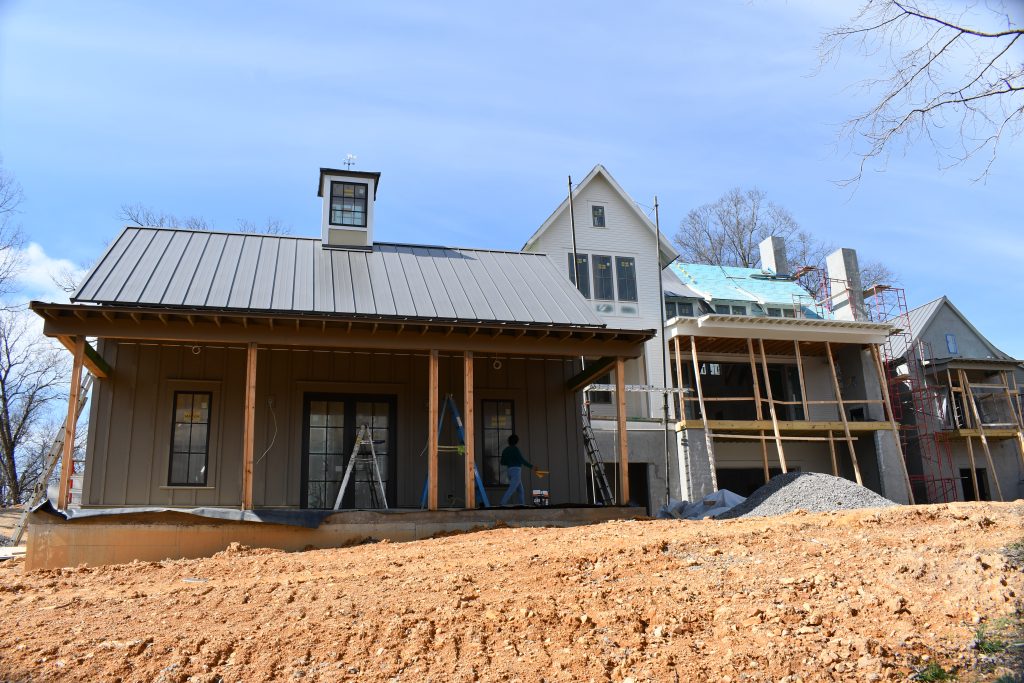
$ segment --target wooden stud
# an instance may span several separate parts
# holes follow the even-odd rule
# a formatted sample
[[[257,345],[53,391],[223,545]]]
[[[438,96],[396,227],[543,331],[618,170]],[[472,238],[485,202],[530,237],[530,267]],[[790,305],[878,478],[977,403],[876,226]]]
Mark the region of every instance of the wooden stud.
[[[465,438],[465,509],[476,509],[475,492],[475,424],[474,401],[474,359],[472,351],[466,351],[464,355],[464,392],[463,427]]]
[[[965,371],[961,369],[957,371],[960,378],[961,387],[965,396],[965,401],[969,399],[972,415],[977,427],[988,465],[989,477],[993,484],[997,495],[997,499],[1001,502],[1004,500],[992,457],[988,441],[983,422],[981,418],[973,392]]]
[[[74,350],[72,374],[70,385],[67,415],[65,425],[58,499],[58,510],[67,510],[70,494],[70,479],[73,473],[73,458],[78,414],[77,409],[81,385],[81,377],[85,354],[85,340],[81,336],[74,339]]]
[[[838,376],[830,342],[825,342],[826,353],[829,363],[836,402],[843,426],[848,447],[855,474],[855,478],[858,485],[863,485],[863,481],[850,430],[848,421],[842,399],[840,386],[838,380]]]
[[[255,439],[256,374],[257,368],[257,344],[251,341],[247,347],[247,362],[244,407],[243,462],[242,485],[242,510],[253,510],[253,466]]]
[[[837,456],[835,447],[835,443],[832,431],[828,431],[828,440],[833,476],[839,477],[839,474]]]
[[[886,418],[890,423],[895,441],[901,467],[903,473],[908,496],[909,504],[915,504],[914,496],[900,437],[899,427],[896,421],[892,406],[888,383],[878,346],[871,344],[870,348],[880,386]]]
[[[1016,428],[1016,444],[1022,467],[1024,467],[1024,432],[1022,432],[1022,428],[1011,393],[1009,381],[1006,371],[1000,371],[1000,376],[1012,422]]]
[[[439,437],[438,432],[439,396],[438,392],[439,354],[438,349],[432,349],[429,356],[428,373],[428,473],[428,497],[427,504],[428,510],[438,510],[438,447]]]
[[[752,339],[747,337],[748,353],[752,376],[754,395],[756,419],[760,422],[763,418],[763,410],[760,391],[760,385],[759,372],[756,365]],[[764,430],[759,430],[760,442],[762,455],[764,478],[766,484],[770,478],[770,470],[767,451],[767,446]]]
[[[615,379],[616,383],[617,422],[618,436],[619,468],[620,491],[619,504],[625,506],[629,504],[630,497],[628,465],[628,436],[626,415],[625,374],[625,358],[619,357],[616,361]]]
[[[705,406],[699,365],[697,347],[695,337],[690,335],[691,349],[691,354],[694,377],[694,383],[696,388],[698,403],[701,414],[701,418],[704,431],[713,490],[717,492],[718,488],[716,466],[715,458],[713,448],[713,435],[710,428]]]
[[[801,393],[801,400],[804,416],[803,420],[810,420],[807,394],[800,345],[800,341],[794,340],[794,347],[797,364],[799,384]]]
[[[765,381],[765,390],[767,399],[769,406],[770,413],[780,465],[783,473],[788,472],[775,405],[770,379],[764,346],[762,339],[758,339],[759,348],[761,360]]]

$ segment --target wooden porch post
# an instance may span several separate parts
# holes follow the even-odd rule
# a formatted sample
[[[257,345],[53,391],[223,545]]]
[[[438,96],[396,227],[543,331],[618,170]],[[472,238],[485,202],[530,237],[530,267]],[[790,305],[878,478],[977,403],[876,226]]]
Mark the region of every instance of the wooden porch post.
[[[253,510],[253,469],[255,430],[255,403],[257,360],[257,346],[255,342],[249,342],[247,349],[246,377],[244,409],[243,460],[242,485],[242,510]]]
[[[844,432],[854,470],[856,481],[858,485],[863,485],[863,483],[858,461],[843,401],[834,359],[831,348],[831,343],[826,341],[825,346],[830,368],[833,387],[839,414],[844,428]]]
[[[752,338],[747,338],[749,361],[752,375],[755,405],[755,412],[756,418],[759,422],[763,420],[763,408],[761,399],[759,373],[756,365]],[[765,484],[770,480],[770,472],[765,435],[763,428],[759,433],[763,464],[764,476]]]
[[[624,370],[625,360],[619,356],[616,360],[616,387],[619,466],[620,496],[618,500],[620,505],[627,506],[629,502],[628,445],[628,436],[626,416],[626,404]]]
[[[428,377],[428,468],[428,493],[427,506],[428,510],[438,510],[438,414],[439,410],[438,379],[439,353],[437,349],[432,349],[429,356]]]
[[[915,501],[908,470],[900,439],[899,429],[892,406],[888,383],[878,346],[873,343],[870,348],[878,379],[886,416],[889,421],[896,445],[908,495],[909,503],[913,505]]]
[[[993,483],[1000,503],[1004,500],[992,457],[987,437],[977,404],[975,398],[965,371],[961,369],[958,372],[965,401],[969,400],[971,411],[979,433],[979,437],[982,444],[989,470],[989,478]]]
[[[1012,421],[1016,428],[1016,444],[1022,467],[1024,467],[1024,432],[1022,432],[1022,428],[1011,393],[1009,380],[1006,371],[1000,371],[1000,375]]]
[[[766,384],[765,388],[771,416],[776,444],[780,462],[781,469],[784,474],[788,472],[777,415],[773,394],[770,382],[770,376],[763,341],[763,339],[758,339],[760,355]]]
[[[73,457],[77,419],[78,415],[77,410],[81,385],[81,377],[85,351],[85,340],[81,337],[77,337],[74,342],[74,356],[67,415],[65,426],[58,500],[58,509],[63,511],[67,509],[68,504],[70,479],[73,468]]]
[[[691,358],[693,367],[694,379],[694,383],[696,388],[699,408],[701,413],[702,423],[704,428],[706,445],[713,491],[717,491],[718,487],[716,465],[713,446],[714,438],[710,428],[704,402],[697,347],[694,335],[690,335],[691,349]]]
[[[464,353],[464,407],[463,411],[465,444],[465,509],[475,509],[476,505],[475,496],[475,431],[474,402],[474,375],[473,354],[470,350]]]
[[[972,441],[969,435],[965,439],[967,450],[974,497],[974,501],[980,501],[980,493],[976,470],[976,463]],[[948,367],[946,373],[950,388],[950,399],[953,403],[952,409],[954,426],[960,426],[957,421],[952,376]],[[969,428],[970,424],[966,400],[966,396],[961,388],[959,392],[961,396],[962,414],[962,418],[965,428]]]

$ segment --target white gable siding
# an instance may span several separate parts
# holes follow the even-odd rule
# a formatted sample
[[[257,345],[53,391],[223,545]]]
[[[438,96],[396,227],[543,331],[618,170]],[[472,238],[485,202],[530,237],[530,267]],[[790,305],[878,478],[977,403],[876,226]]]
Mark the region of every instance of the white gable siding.
[[[599,174],[574,194],[577,253],[591,255],[628,256],[635,257],[639,316],[599,314],[610,327],[629,329],[651,329],[660,331],[658,336],[646,343],[645,362],[627,370],[627,381],[662,385],[662,378],[660,273],[655,236],[603,176]],[[563,271],[569,279],[569,255],[573,249],[569,213],[566,208],[526,250],[547,254]],[[652,394],[645,401],[642,394],[628,397],[627,407],[630,417],[661,417],[661,397]],[[595,202],[605,206],[605,228],[592,228],[591,207]],[[592,258],[589,273],[593,276]]]

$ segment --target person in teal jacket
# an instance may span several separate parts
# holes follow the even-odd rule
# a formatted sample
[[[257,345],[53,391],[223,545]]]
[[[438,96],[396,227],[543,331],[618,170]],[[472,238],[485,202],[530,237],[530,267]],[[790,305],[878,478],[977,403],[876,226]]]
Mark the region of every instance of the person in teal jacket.
[[[500,465],[507,467],[509,478],[509,486],[501,500],[500,505],[507,505],[514,493],[518,490],[520,505],[525,505],[525,490],[522,483],[522,467],[533,468],[533,465],[525,459],[517,445],[519,440],[518,435],[512,434],[507,439],[508,446],[501,452]]]

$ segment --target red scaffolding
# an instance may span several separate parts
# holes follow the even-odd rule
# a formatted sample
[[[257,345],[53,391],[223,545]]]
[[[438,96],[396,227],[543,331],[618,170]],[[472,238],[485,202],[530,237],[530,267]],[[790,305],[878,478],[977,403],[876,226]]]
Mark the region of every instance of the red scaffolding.
[[[932,354],[928,344],[922,341],[914,341],[904,289],[885,285],[875,285],[865,292],[866,309],[872,321],[889,323],[894,329],[881,348],[894,415],[900,426],[900,438],[916,500],[920,502],[949,502],[957,500],[957,476],[948,442],[940,437],[942,418],[941,409],[942,391],[929,385],[924,375],[924,361],[932,359]]]

